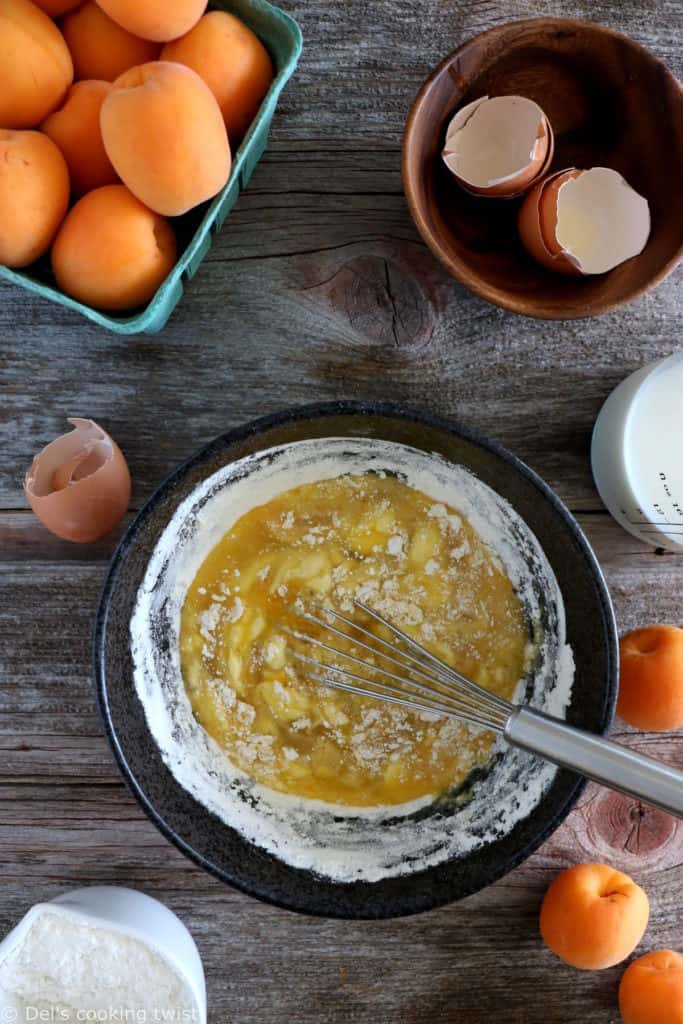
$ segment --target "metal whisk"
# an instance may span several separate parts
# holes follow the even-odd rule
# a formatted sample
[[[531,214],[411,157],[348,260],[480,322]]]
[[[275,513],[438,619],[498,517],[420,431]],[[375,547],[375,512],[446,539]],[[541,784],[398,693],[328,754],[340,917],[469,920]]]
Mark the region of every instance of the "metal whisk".
[[[318,606],[319,616],[307,611],[296,612],[298,618],[315,626],[323,632],[319,638],[296,627],[282,626],[285,631],[308,647],[335,658],[333,665],[295,649],[292,654],[306,668],[309,679],[334,689],[423,712],[452,718],[499,733],[512,745],[581,774],[612,789],[629,794],[683,819],[683,772],[603,738],[578,729],[530,707],[510,703],[463,676],[365,604],[356,600],[353,604],[392,635],[390,642],[343,614],[325,606]],[[339,640],[352,645],[350,650],[339,649]]]

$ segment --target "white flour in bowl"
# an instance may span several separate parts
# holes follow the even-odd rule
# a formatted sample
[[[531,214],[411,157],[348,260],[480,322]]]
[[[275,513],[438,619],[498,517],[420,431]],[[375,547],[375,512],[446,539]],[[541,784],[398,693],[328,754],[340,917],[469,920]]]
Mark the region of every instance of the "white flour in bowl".
[[[398,444],[362,438],[323,438],[270,449],[230,464],[203,482],[182,502],[157,543],[138,594],[130,628],[136,690],[143,705],[150,730],[169,769],[184,788],[225,823],[287,863],[342,882],[369,881],[419,871],[457,857],[502,837],[533,811],[552,783],[557,769],[499,741],[489,770],[474,782],[468,797],[457,805],[435,805],[433,796],[392,807],[354,808],[286,795],[254,782],[230,762],[225,753],[195,720],[181,675],[178,641],[181,609],[188,587],[208,554],[241,515],[292,487],[349,473],[389,472],[433,499],[464,515],[493,553],[512,582],[532,625],[542,624],[542,637],[532,674],[519,683],[518,696],[543,711],[562,717],[569,703],[574,671],[571,649],[566,645],[564,605],[557,581],[538,540],[509,504],[469,471],[438,456]]]
[[[93,925],[65,914],[45,910],[38,914],[17,944],[0,963],[0,1019],[8,1021],[102,1021],[151,1022],[156,1021],[199,1022],[199,1017],[194,999],[186,983],[169,963],[142,941],[119,931]]]

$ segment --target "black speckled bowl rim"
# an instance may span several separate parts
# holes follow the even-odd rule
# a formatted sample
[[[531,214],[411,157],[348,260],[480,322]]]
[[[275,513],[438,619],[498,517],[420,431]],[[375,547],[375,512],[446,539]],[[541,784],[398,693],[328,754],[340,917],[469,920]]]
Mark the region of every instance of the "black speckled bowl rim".
[[[148,816],[173,844],[198,865],[225,882],[270,904],[317,916],[359,919],[378,919],[409,915],[432,909],[474,893],[509,872],[536,850],[567,816],[586,783],[568,771],[559,771],[547,794],[531,814],[500,839],[466,855],[418,872],[373,882],[340,883],[291,866],[255,846],[204,808],[180,786],[164,763],[149,730],[133,683],[128,627],[132,606],[150,553],[180,501],[196,486],[202,466],[212,466],[203,476],[242,456],[285,442],[280,435],[292,432],[290,440],[341,435],[335,424],[344,419],[348,437],[377,436],[420,447],[419,433],[441,437],[443,443],[472,450],[470,462],[482,458],[495,479],[486,481],[511,502],[536,533],[556,573],[565,598],[569,642],[573,645],[578,668],[567,720],[597,733],[607,733],[615,710],[618,672],[618,637],[610,598],[600,567],[580,527],[566,507],[537,474],[507,450],[458,423],[395,404],[358,401],[305,405],[258,419],[215,438],[167,478],[134,519],[116,548],[100,599],[94,634],[94,670],[97,701],[105,732],[124,779]],[[145,543],[150,551],[134,573],[129,566]],[[120,695],[126,697],[124,710],[111,708]],[[538,530],[544,516],[549,528]],[[509,491],[518,487],[518,501]],[[480,466],[469,466],[481,477]],[[126,613],[117,612],[123,601]]]

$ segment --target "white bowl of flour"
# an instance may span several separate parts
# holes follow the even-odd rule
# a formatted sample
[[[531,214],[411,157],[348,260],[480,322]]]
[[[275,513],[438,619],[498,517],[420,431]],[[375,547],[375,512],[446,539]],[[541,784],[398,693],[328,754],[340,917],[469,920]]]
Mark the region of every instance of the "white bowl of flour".
[[[206,1024],[206,992],[202,963],[195,942],[183,922],[163,904],[140,892],[123,887],[95,886],[71,891],[48,902],[35,905],[0,944],[0,1019],[9,1022],[133,1021],[137,1024],[165,1021],[174,1024]]]

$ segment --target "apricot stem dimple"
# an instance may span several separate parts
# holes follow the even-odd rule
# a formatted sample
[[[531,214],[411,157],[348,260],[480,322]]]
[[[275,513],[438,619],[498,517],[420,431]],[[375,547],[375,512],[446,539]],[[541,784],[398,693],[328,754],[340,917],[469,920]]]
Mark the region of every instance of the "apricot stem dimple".
[[[631,954],[642,938],[648,921],[649,905],[646,893],[627,876],[605,864],[581,864],[562,872],[551,885],[544,898],[539,922],[542,936],[548,947],[567,963],[582,969],[600,970],[613,966]],[[604,903],[612,904],[608,909]]]
[[[650,641],[644,640],[634,644],[633,648],[638,654],[645,655],[651,654],[655,652],[659,649],[659,644],[651,639]]]
[[[619,989],[619,1007],[624,1024],[680,1024],[683,1018],[679,1011],[683,1011],[683,956],[671,950],[661,949],[646,954],[631,963],[622,977]]]
[[[157,221],[153,224],[152,230],[156,246],[159,252],[166,255],[173,247],[173,239],[168,226],[165,222]]]
[[[132,89],[137,88],[145,84],[151,78],[152,72],[145,66],[130,69],[127,73],[125,83],[118,85],[118,88],[127,89]]]

